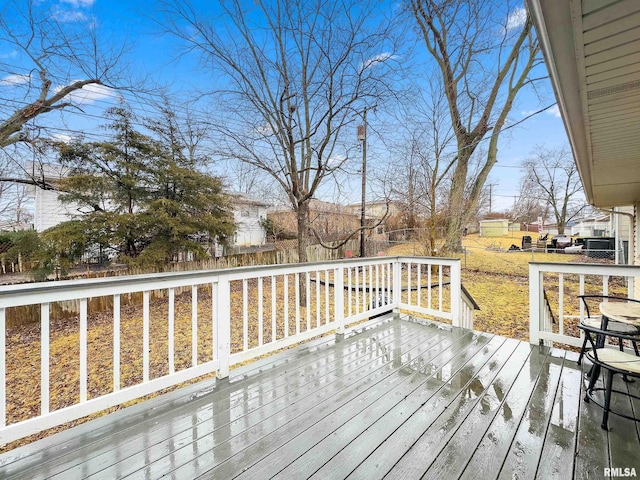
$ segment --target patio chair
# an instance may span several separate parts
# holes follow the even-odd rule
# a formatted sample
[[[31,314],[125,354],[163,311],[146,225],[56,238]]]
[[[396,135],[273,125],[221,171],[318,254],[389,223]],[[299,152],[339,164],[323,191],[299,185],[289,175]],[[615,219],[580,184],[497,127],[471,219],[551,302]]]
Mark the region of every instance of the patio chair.
[[[640,401],[640,396],[633,394],[628,390],[619,390],[613,389],[614,374],[621,374],[628,377],[640,378],[640,357],[626,352],[604,347],[597,347],[598,338],[604,336],[615,337],[621,345],[626,340],[633,342],[637,341],[637,337],[623,334],[616,334],[608,330],[603,330],[580,324],[579,328],[583,330],[586,338],[591,347],[584,355],[597,367],[605,372],[605,386],[596,388],[597,375],[592,374],[583,400],[587,403],[593,402],[604,409],[601,426],[604,430],[608,430],[608,419],[611,413],[640,423],[640,419],[623,413],[611,410],[611,394],[614,393],[628,396]],[[598,391],[604,391],[604,400],[602,404],[596,399],[594,393]]]
[[[601,295],[578,295],[585,307],[586,317],[581,320],[579,328],[586,327],[600,329],[602,325],[602,316],[599,314],[592,316],[587,299],[597,299],[600,301],[623,301],[640,303],[640,300],[632,299],[624,297]],[[636,326],[616,321],[608,320],[606,330],[612,334],[618,334],[627,335],[632,338],[631,343],[637,357],[640,355],[637,343],[640,339],[640,328]],[[577,363],[580,365],[587,349],[588,338],[586,334],[584,339]],[[620,341],[618,346],[621,352],[624,348],[624,342]],[[604,343],[604,335],[600,338]]]

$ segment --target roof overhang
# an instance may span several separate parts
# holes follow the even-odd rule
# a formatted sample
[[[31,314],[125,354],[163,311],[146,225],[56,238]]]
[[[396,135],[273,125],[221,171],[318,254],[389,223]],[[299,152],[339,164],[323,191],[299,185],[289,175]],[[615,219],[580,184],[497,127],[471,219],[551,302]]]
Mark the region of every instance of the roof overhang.
[[[559,107],[589,203],[602,208],[629,205],[640,202],[640,1],[634,0],[527,0],[548,69]]]

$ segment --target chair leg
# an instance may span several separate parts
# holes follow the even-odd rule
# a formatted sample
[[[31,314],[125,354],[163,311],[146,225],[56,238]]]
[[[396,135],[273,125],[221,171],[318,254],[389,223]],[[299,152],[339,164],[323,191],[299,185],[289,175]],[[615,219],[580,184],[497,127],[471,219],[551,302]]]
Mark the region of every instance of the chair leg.
[[[606,375],[605,397],[604,400],[604,410],[602,422],[601,426],[603,430],[608,430],[608,419],[610,407],[610,403],[612,390],[613,378],[614,374],[611,370],[607,370]]]
[[[578,365],[581,365],[582,360],[584,356],[586,350],[587,340],[587,336],[585,333],[584,340],[582,346],[577,362]]]

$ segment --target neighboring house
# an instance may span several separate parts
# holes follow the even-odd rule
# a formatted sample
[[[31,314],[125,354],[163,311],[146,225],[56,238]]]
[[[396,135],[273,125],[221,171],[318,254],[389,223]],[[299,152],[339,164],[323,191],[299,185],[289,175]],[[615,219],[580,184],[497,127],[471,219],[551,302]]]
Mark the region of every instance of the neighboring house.
[[[75,215],[79,213],[79,205],[75,204],[63,204],[59,199],[59,192],[55,190],[49,190],[36,186],[29,186],[28,191],[29,195],[33,198],[33,227],[37,232],[41,232],[58,224],[70,219]],[[55,185],[55,183],[66,175],[66,169],[60,165],[48,164],[37,164],[29,162],[26,167],[30,177],[37,181],[40,181]]]
[[[608,237],[612,235],[611,215],[607,214],[600,214],[576,220],[576,222],[571,229],[571,235],[577,235],[581,237]]]
[[[562,117],[588,202],[595,207],[606,210],[622,207],[633,207],[632,221],[634,233],[630,240],[631,264],[640,264],[640,250],[638,238],[640,231],[640,107],[640,81],[638,75],[640,68],[640,42],[636,41],[640,28],[639,5],[631,1],[534,0],[527,0],[557,101],[559,113]],[[640,298],[640,281],[635,281],[635,296]]]
[[[268,204],[251,196],[230,192],[232,206],[234,211],[234,219],[237,225],[236,233],[233,240],[234,246],[263,246],[266,241],[266,235],[260,221],[265,218]],[[58,224],[71,219],[81,211],[81,207],[76,204],[63,204],[59,199],[59,192],[52,190],[48,190],[35,186],[30,186],[29,193],[34,200],[33,224],[36,231],[41,232]],[[64,177],[66,172],[61,166],[50,164],[44,164],[35,166],[30,165],[27,167],[33,170],[33,177],[51,184]]]
[[[259,199],[244,194],[236,193],[231,193],[231,201],[233,208],[234,216],[234,220],[236,224],[236,231],[232,245],[241,247],[258,246],[263,246],[266,242],[266,232],[261,222],[267,217],[267,211],[269,204]]]
[[[338,239],[357,230],[360,226],[360,215],[356,215],[350,207],[328,202],[312,199],[309,205],[309,226],[324,240],[329,241]],[[280,206],[269,209],[268,217],[273,221],[276,231],[284,237],[293,237],[297,236],[297,221],[296,214],[292,208],[287,206]]]

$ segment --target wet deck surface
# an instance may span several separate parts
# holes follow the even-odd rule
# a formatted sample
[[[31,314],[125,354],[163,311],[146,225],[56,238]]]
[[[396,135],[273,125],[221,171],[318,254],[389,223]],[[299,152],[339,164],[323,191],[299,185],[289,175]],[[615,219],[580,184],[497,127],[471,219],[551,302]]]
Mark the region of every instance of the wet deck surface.
[[[447,479],[604,478],[604,467],[633,468],[640,474],[640,439],[638,424],[612,415],[609,433],[600,428],[601,410],[595,404],[584,404],[582,375],[574,353],[539,347],[511,339],[430,324],[385,320],[348,334],[340,343],[327,337],[234,371],[228,381],[207,381],[123,410],[0,456],[0,478],[199,478],[307,478],[330,479],[420,478]],[[613,407],[629,412],[640,407],[621,395]],[[621,384],[617,387],[639,390],[637,384]]]

